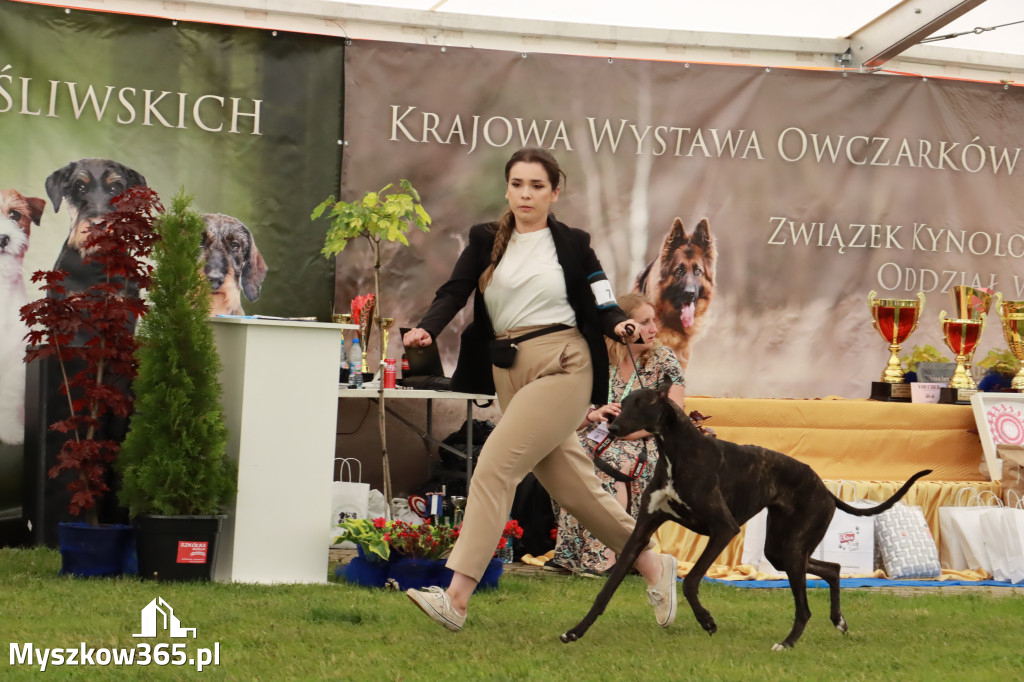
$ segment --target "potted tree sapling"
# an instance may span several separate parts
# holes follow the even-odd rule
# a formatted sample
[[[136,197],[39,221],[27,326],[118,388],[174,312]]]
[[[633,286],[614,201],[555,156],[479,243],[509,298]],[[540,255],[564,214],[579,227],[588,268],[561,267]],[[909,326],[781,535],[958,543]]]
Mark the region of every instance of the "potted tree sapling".
[[[154,217],[161,208],[155,191],[136,186],[112,201],[115,210],[87,230],[81,266],[91,284],[86,288],[72,291],[64,284],[69,272],[62,270],[36,271],[31,281],[41,282],[45,297],[22,306],[21,319],[28,325],[26,362],[53,362],[60,376],[60,394],[66,396],[68,410],[48,428],[66,436],[47,475],[53,478],[72,475],[66,486],[69,493],[69,515],[85,520],[57,524],[62,557],[62,573],[84,576],[111,575],[135,571],[131,527],[124,524],[100,524],[99,506],[111,489],[111,465],[119,455],[120,442],[112,423],[129,417],[133,401],[127,386],[136,373],[134,328],[147,309],[139,291],[148,287],[151,268],[145,261],[158,237],[153,228]]]
[[[205,225],[200,215],[189,208],[192,200],[181,191],[172,201],[171,209],[156,220],[156,231],[162,238],[153,251],[154,269],[149,294],[149,312],[138,332],[138,374],[132,385],[135,396],[135,411],[117,463],[122,475],[122,497],[135,523],[140,577],[164,580],[209,580],[213,574],[216,546],[225,507],[236,494],[236,467],[226,453],[227,435],[218,380],[220,361],[209,322],[210,286],[202,271],[199,252]]]
[[[374,321],[379,328],[383,307],[380,293],[381,241],[399,242],[408,247],[406,234],[412,225],[427,233],[432,219],[422,205],[419,194],[408,180],[402,179],[398,182],[402,191],[391,191],[393,182],[378,190],[365,193],[361,199],[352,202],[340,201],[331,196],[315,208],[311,216],[314,221],[325,215],[330,221],[322,253],[327,258],[333,257],[342,252],[353,239],[365,238],[370,246],[373,259],[374,289],[376,317]],[[378,423],[381,442],[383,474],[383,494],[389,505],[392,498],[390,471],[385,430],[385,409],[383,380],[378,384]],[[383,332],[378,337],[379,343],[380,375],[383,379],[383,366],[386,353]]]

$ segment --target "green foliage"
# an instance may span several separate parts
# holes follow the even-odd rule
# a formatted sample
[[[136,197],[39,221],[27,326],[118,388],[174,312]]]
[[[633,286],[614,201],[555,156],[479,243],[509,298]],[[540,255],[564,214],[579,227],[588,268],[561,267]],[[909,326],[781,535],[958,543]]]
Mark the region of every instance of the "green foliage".
[[[154,269],[147,317],[139,330],[138,374],[133,384],[135,411],[118,463],[123,475],[122,502],[127,504],[133,517],[142,514],[178,515],[217,514],[235,493],[236,469],[225,453],[227,434],[220,400],[221,390],[218,381],[220,362],[209,320],[210,290],[199,261],[204,224],[200,216],[189,208],[192,199],[181,192],[173,200],[171,210],[159,218],[156,227],[163,240],[153,249]]]
[[[916,371],[917,363],[922,362],[951,362],[937,349],[931,345],[925,345],[923,348],[915,344],[911,353],[903,355],[900,359],[904,366],[906,372]]]
[[[351,240],[362,236],[379,243],[382,238],[392,242],[396,241],[408,246],[406,234],[411,223],[424,232],[429,232],[430,217],[420,202],[420,195],[406,179],[400,179],[400,185],[403,191],[384,194],[394,186],[392,182],[376,192],[367,192],[361,200],[350,202],[340,201],[331,196],[314,209],[311,218],[317,220],[326,213],[330,221],[322,253],[327,258],[342,252]]]
[[[973,364],[975,366],[985,370],[995,370],[996,372],[1005,376],[1014,376],[1019,370],[1020,364],[1013,354],[1007,349],[991,349],[985,357]]]

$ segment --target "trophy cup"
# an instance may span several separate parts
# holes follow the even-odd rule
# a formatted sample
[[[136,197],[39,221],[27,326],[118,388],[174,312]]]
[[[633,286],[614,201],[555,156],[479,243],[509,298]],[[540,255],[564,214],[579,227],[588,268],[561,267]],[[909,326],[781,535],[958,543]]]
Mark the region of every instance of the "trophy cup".
[[[950,294],[952,298],[956,319],[979,319],[982,314],[988,316],[993,297],[993,290],[965,285],[958,285],[950,288]],[[973,348],[967,355],[965,361],[965,370],[971,382],[971,388],[977,388],[972,372],[973,357],[977,344]]]
[[[461,524],[463,520],[467,501],[467,498],[463,496],[452,496],[450,499],[454,508],[453,517],[453,525],[457,526]]]
[[[1020,369],[1011,382],[1011,389],[1019,392],[1024,391],[1024,301],[1002,301],[1001,296],[997,292],[997,311],[1001,319],[1004,337],[1011,352],[1020,365]]]
[[[967,369],[967,360],[974,352],[985,326],[986,315],[983,311],[975,319],[946,319],[946,311],[941,311],[940,318],[945,343],[956,356],[956,368],[946,388],[941,389],[939,403],[969,404],[971,395],[977,392],[976,384]]]
[[[377,321],[383,341],[383,353],[380,362],[383,363],[387,353],[389,337],[389,331],[393,326],[396,318],[382,317],[378,317]]]
[[[362,355],[362,364],[361,371],[366,374],[368,370],[366,359],[370,332],[373,327],[374,313],[376,300],[374,294],[368,294],[357,298],[355,302],[359,309],[356,318],[356,323],[359,328],[359,333]]]
[[[910,385],[904,382],[904,375],[898,356],[900,347],[917,327],[925,302],[925,295],[919,291],[917,299],[878,299],[875,291],[870,291],[868,301],[874,321],[874,326],[881,336],[889,343],[890,357],[879,381],[872,382],[870,399],[875,400],[901,402],[909,402],[911,398]]]

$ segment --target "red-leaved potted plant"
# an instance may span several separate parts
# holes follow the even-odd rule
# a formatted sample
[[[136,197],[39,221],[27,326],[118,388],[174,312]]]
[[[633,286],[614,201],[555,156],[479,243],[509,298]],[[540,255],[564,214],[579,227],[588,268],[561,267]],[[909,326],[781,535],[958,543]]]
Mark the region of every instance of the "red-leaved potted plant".
[[[121,444],[104,433],[106,420],[129,417],[133,403],[129,385],[136,372],[134,326],[147,310],[139,291],[148,287],[151,269],[146,260],[158,236],[153,227],[154,215],[162,210],[157,194],[147,187],[134,187],[112,201],[115,210],[87,231],[79,275],[86,273],[89,285],[76,291],[65,284],[69,271],[58,269],[34,272],[32,282],[42,282],[44,297],[21,307],[21,318],[29,328],[25,362],[55,361],[61,375],[60,392],[67,400],[67,412],[48,426],[51,430],[67,435],[48,474],[53,479],[69,471],[75,476],[67,483],[69,515],[83,518],[85,523],[60,524],[59,533],[63,546],[67,531],[99,527],[98,505],[110,489],[110,470]],[[62,550],[64,565],[61,572],[79,575],[120,574],[126,557],[113,557],[106,566],[80,566],[82,543]],[[115,543],[115,552],[132,553],[130,525],[113,529],[123,537]]]

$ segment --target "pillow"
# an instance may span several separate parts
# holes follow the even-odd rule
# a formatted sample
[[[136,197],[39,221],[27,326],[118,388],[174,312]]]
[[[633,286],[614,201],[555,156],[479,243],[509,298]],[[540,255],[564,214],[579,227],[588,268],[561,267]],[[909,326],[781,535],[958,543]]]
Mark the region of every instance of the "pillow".
[[[921,508],[908,506],[897,502],[893,508],[875,517],[875,542],[877,551],[881,556],[882,566],[889,578],[893,579],[914,578],[935,578],[941,576],[941,568],[937,548]]]

